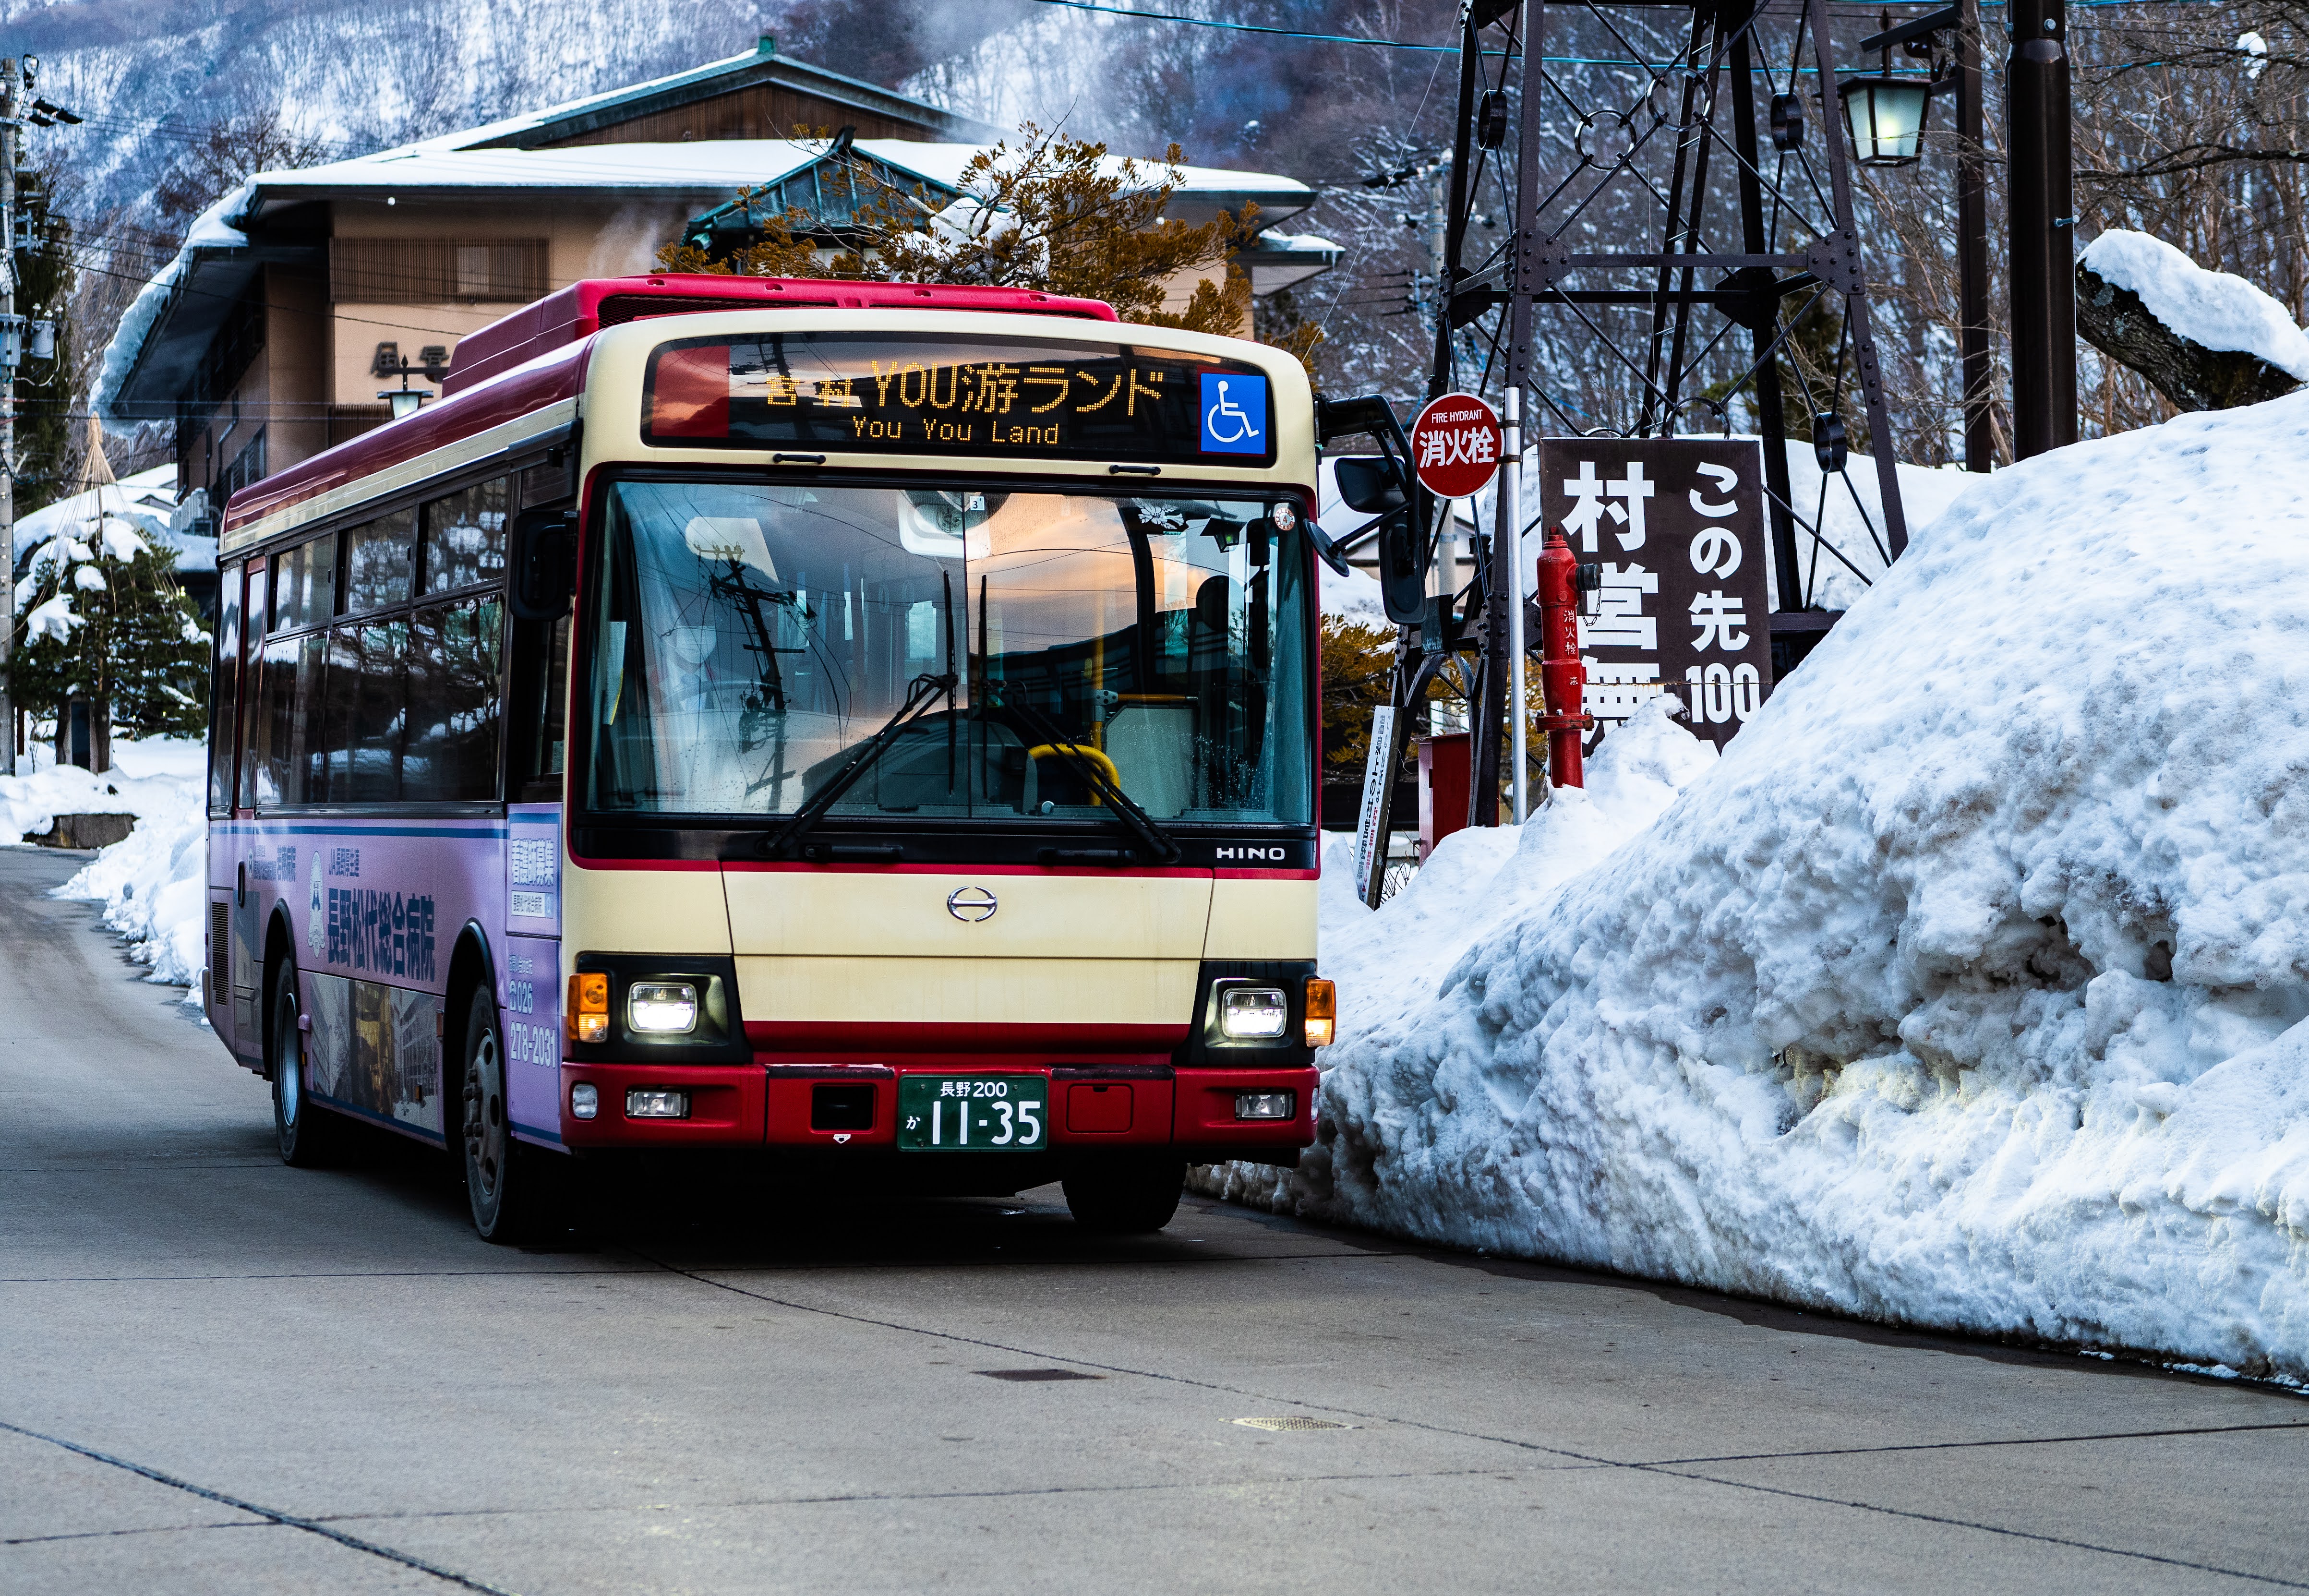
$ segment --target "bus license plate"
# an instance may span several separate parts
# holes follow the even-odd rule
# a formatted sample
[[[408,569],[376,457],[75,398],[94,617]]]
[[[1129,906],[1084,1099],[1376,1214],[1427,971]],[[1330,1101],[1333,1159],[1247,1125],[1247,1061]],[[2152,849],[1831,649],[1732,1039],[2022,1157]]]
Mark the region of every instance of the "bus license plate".
[[[908,1074],[900,1076],[897,1144],[901,1150],[970,1151],[1040,1151],[1047,1146],[1047,1083],[1039,1075],[939,1076]]]

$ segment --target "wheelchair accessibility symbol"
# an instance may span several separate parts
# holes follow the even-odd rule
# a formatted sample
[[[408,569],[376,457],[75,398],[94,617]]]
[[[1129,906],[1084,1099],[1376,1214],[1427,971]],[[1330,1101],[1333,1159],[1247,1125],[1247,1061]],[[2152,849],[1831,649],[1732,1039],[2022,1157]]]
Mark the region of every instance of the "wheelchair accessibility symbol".
[[[1201,375],[1201,452],[1263,454],[1268,452],[1267,378],[1256,374],[1232,373],[1224,375],[1207,374]]]

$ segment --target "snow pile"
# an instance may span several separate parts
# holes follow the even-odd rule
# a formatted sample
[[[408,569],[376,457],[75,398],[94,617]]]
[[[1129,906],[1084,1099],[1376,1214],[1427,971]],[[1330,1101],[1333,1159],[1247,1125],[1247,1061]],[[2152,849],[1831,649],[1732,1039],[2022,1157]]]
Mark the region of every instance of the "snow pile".
[[[57,897],[103,902],[105,923],[129,941],[133,957],[153,967],[149,980],[188,987],[186,1002],[195,1005],[204,949],[205,750],[196,738],[158,738],[114,743],[114,768],[101,774],[52,764],[17,779],[0,778],[0,807],[4,807],[9,839],[46,830],[58,813],[132,813],[139,819],[125,841],[103,850],[55,893]]]
[[[2149,312],[2175,333],[2211,351],[2244,351],[2296,377],[2309,382],[2309,338],[2279,302],[2244,278],[2201,268],[2183,251],[2146,233],[2115,229],[2099,236],[2084,252],[2080,263],[2111,283],[2137,294]]]
[[[1424,881],[1372,916],[1327,883],[1325,969],[1341,983],[1342,1040],[1327,1054],[1319,1142],[1291,1175],[1236,1165],[1213,1178],[1229,1194],[1389,1231],[1712,1286],[1912,1324],[2159,1350],[2206,1365],[2309,1377],[2309,393],[2063,449],[1977,484],[1914,545],[1716,762],[1672,749],[1676,730],[1655,722],[1600,772],[1587,801],[1544,807],[1518,838],[1447,844]]]

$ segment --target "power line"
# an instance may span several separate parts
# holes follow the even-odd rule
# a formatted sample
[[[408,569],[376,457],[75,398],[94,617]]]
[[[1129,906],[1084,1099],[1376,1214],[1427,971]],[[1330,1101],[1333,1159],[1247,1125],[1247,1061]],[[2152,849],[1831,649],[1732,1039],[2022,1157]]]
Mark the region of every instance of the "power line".
[[[1152,20],[1157,20],[1232,31],[1254,33],[1324,42],[1335,42],[1392,48],[1414,52],[1457,54],[1458,45],[1418,44],[1366,36],[1321,33],[1263,25],[1224,22],[1172,13],[1141,11],[1094,3],[1090,0],[1038,0],[1038,3],[1088,12]]]

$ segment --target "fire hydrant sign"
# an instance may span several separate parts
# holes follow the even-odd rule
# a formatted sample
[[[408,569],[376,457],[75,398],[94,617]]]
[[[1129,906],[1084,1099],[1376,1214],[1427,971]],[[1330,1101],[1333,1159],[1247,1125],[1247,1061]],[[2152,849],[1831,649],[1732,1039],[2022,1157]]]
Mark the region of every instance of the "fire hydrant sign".
[[[1485,401],[1474,395],[1455,393],[1430,401],[1414,422],[1410,439],[1417,478],[1431,494],[1446,500],[1471,498],[1487,487],[1500,467],[1504,433],[1498,415]]]
[[[1600,591],[1587,597],[1578,627],[1587,678],[1585,708],[1603,732],[1623,722],[1651,698],[1673,694],[1679,720],[1694,733],[1723,746],[1760,706],[1772,686],[1768,561],[1770,557],[1760,445],[1756,440],[1544,438],[1538,452],[1543,524],[1562,529],[1581,564],[1600,565]]]

